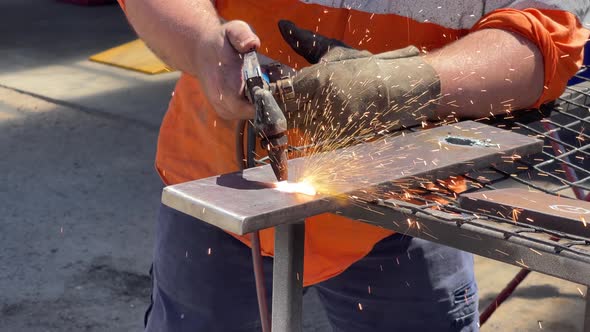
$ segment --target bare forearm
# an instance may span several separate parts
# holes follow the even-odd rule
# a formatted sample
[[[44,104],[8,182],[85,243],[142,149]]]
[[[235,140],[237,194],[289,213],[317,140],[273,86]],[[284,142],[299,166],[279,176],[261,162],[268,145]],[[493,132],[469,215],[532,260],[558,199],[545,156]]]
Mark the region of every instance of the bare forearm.
[[[484,29],[470,34],[454,43],[425,56],[425,60],[433,66],[440,76],[442,97],[437,113],[441,117],[452,115],[462,118],[478,118],[488,116],[492,114],[501,114],[511,110],[532,106],[542,93],[544,73],[542,56],[536,45],[519,35],[502,30],[492,29]]]
[[[199,49],[204,50],[216,42],[215,38],[223,38],[220,21],[211,0],[127,0],[127,14],[130,22],[138,34],[146,43],[163,61],[177,69],[193,74],[198,65],[196,61],[202,61],[196,55]],[[205,56],[203,51],[201,57]]]
[[[244,83],[242,73],[243,60],[239,54],[259,47],[260,41],[245,21],[235,20],[222,23],[211,0],[126,0],[126,11],[130,22],[138,34],[155,53],[169,65],[193,76],[199,80],[203,92],[213,110],[223,119],[252,119],[254,114],[254,108],[245,98],[243,92]]]

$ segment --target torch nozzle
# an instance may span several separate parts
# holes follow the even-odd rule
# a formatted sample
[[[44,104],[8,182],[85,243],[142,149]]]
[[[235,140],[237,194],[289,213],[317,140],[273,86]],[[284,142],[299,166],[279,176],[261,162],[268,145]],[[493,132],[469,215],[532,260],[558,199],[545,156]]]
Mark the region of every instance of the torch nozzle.
[[[281,147],[269,152],[270,163],[274,173],[278,181],[284,181],[288,180],[287,152],[285,147]]]
[[[270,164],[272,169],[278,181],[284,181],[288,180],[287,145],[287,136],[283,133],[282,133],[273,137],[265,139],[262,142],[263,147],[267,148]]]

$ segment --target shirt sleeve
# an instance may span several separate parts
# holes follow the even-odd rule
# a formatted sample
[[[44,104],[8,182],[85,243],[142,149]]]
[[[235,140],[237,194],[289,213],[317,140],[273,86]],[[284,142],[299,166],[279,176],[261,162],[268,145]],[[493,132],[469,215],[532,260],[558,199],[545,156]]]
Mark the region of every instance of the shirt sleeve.
[[[568,11],[561,10],[528,8],[522,10],[511,8],[504,8],[495,10],[487,14],[473,26],[472,31],[490,28],[502,29],[517,33],[530,40],[537,45],[543,57],[544,65],[544,89],[542,94],[532,107],[538,107],[542,104],[555,99],[561,95],[565,89],[568,80],[578,71],[582,64],[584,46],[589,37],[590,31],[583,27],[575,14]]]
[[[117,0],[119,4],[123,10],[124,12],[126,9],[125,4],[125,0]]]

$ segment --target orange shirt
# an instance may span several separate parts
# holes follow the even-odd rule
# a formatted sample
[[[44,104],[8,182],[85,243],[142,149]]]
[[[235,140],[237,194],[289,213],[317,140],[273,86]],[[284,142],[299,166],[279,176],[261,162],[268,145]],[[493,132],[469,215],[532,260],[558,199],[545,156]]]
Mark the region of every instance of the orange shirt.
[[[303,58],[295,54],[281,37],[276,24],[281,19],[288,19],[302,27],[333,38],[337,38],[354,47],[376,53],[413,45],[428,51],[439,48],[474,30],[488,28],[506,29],[523,35],[538,45],[544,57],[545,71],[545,91],[535,105],[554,99],[562,93],[568,80],[582,64],[582,51],[589,32],[582,28],[575,15],[582,16],[573,6],[573,13],[567,12],[570,1],[563,0],[563,7],[556,8],[549,0],[545,9],[519,8],[520,1],[493,1],[473,0],[451,1],[414,0],[410,1],[296,0],[216,0],[216,6],[220,15],[227,20],[240,19],[250,24],[262,41],[260,52],[276,60],[296,68],[308,65]],[[164,182],[169,185],[235,171],[240,168],[235,151],[237,122],[220,119],[212,109],[201,91],[200,83],[193,77],[183,73],[175,89],[175,93],[161,127],[156,160],[156,168]],[[325,280],[340,273],[370,252],[376,243],[394,232],[332,214],[324,214],[307,219],[306,226],[304,284],[309,285]],[[266,256],[274,253],[274,230],[270,229],[261,232],[261,248]],[[235,236],[243,242],[249,244],[249,236]],[[123,8],[125,0],[119,0]]]

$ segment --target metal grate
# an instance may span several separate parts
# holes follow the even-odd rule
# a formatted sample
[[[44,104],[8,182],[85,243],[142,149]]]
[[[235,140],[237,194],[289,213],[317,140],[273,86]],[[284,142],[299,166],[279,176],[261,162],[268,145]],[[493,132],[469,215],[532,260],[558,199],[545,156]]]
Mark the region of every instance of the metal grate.
[[[584,67],[576,77],[582,81],[567,88],[564,94],[551,105],[547,105],[537,112],[533,111],[482,120],[498,127],[545,140],[542,153],[517,159],[464,175],[467,180],[467,192],[523,186],[547,193],[590,201],[590,79],[580,75],[590,68]],[[590,239],[517,222],[509,217],[505,218],[498,215],[479,214],[460,208],[453,191],[445,187],[444,183],[439,183],[436,190],[423,189],[421,193],[411,195],[410,199],[421,204],[400,205],[398,200],[388,205],[391,209],[407,213],[409,208],[412,214],[429,216],[444,222],[453,221],[460,227],[466,223],[482,230],[501,232],[507,240],[523,239],[544,246],[551,246],[557,254],[570,253],[585,261],[590,262]],[[408,194],[395,199],[408,201]],[[438,213],[442,211],[449,215]]]
[[[531,116],[513,116],[505,117],[494,123],[499,127],[516,131],[522,134],[535,136],[544,140],[543,151],[539,154],[519,159],[515,159],[513,163],[504,163],[479,173],[495,175],[489,179],[475,173],[466,175],[477,187],[482,186],[489,189],[495,189],[494,184],[502,182],[504,187],[507,181],[514,181],[516,185],[525,185],[540,191],[585,200],[590,200],[590,136],[588,132],[590,128],[590,81],[578,75],[583,81],[573,86],[567,88],[565,93],[553,104],[545,106],[541,112],[531,112],[544,116],[539,119],[531,121]]]

